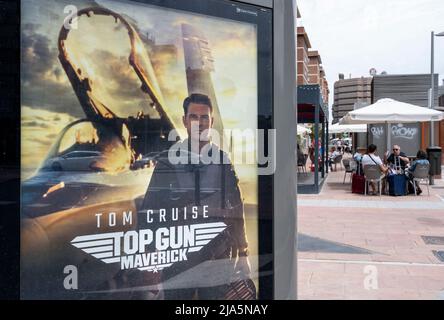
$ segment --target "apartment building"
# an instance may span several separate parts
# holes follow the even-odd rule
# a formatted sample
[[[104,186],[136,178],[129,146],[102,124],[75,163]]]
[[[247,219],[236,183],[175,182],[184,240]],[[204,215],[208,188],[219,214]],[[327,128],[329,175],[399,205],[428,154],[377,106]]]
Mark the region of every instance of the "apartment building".
[[[438,87],[438,106],[443,107],[444,107],[444,81],[443,79],[443,83],[442,85]]]
[[[324,69],[321,65],[320,70],[320,82],[321,90],[323,98],[323,101],[325,105],[328,105],[329,101],[329,98],[330,90],[328,86],[328,82],[326,78],[326,74]]]
[[[339,80],[334,83],[334,101],[332,113],[333,117],[333,123],[337,123],[339,119],[346,115],[350,111],[354,110],[355,106],[371,104],[372,100],[372,77],[365,77],[345,79],[341,74]]]
[[[321,86],[321,76],[322,60],[320,55],[318,51],[316,50],[309,50],[308,53],[308,82],[311,84],[320,84]]]
[[[308,67],[309,63],[309,59],[308,52],[311,47],[311,43],[307,34],[304,27],[297,27],[297,85],[305,85],[309,84],[309,69]]]

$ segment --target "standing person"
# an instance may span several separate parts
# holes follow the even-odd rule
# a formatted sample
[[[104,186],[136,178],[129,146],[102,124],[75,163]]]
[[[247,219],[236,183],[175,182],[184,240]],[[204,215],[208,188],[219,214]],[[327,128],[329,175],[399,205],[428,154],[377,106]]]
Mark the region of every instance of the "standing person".
[[[410,162],[409,158],[407,157],[405,153],[401,151],[401,149],[399,145],[394,145],[392,151],[393,149],[393,151],[387,159],[387,164],[391,166],[394,166],[396,171],[399,167],[400,168],[404,171],[406,167]]]
[[[297,142],[297,155],[298,159],[301,157],[303,157],[303,153],[299,144],[299,142]]]
[[[308,147],[307,138],[303,138],[300,145],[301,152],[305,155],[308,155]]]
[[[318,144],[318,149],[319,155],[323,155],[322,154],[323,149],[321,141],[319,139]],[[315,139],[313,139],[311,145],[312,150],[313,148],[313,152],[314,154],[315,143]]]
[[[379,166],[380,169],[382,174],[386,174],[388,170],[388,169],[383,163],[379,156],[378,157],[375,153],[377,149],[377,146],[373,144],[370,144],[367,149],[367,153],[363,156],[361,161],[363,169],[364,167],[368,165],[375,165]],[[376,195],[376,184],[372,181],[370,184],[372,188],[373,194],[374,195]]]
[[[233,277],[239,275],[249,279],[250,271],[244,213],[244,206],[237,176],[227,154],[211,141],[209,130],[213,126],[212,103],[208,96],[200,94],[192,94],[184,100],[183,107],[184,112],[183,123],[187,130],[188,138],[175,144],[173,148],[160,154],[141,208],[137,211],[141,214],[140,223],[141,228],[170,228],[176,226],[212,225],[222,223],[227,226],[225,230],[198,251],[188,251],[186,261],[178,262],[162,270],[162,283],[173,278],[180,287],[164,288],[165,299],[184,300],[195,298],[210,300],[224,298]],[[180,210],[175,219],[162,218],[162,213]],[[148,223],[143,214],[151,210],[154,223]],[[203,161],[202,154],[221,161],[208,163]],[[179,163],[171,163],[171,156],[180,151]],[[197,151],[193,146],[197,146]],[[200,270],[188,272],[190,270]]]
[[[312,163],[312,166],[314,166],[315,160],[315,139],[313,139],[312,142],[311,147],[309,151],[309,156]],[[319,165],[322,166],[322,162],[323,148],[321,141],[319,139],[318,144],[318,157]]]

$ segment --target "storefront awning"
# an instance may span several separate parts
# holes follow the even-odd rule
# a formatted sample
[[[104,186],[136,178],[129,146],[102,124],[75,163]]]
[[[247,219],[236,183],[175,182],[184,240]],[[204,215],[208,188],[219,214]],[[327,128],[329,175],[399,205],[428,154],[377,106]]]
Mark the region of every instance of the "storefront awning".
[[[321,91],[319,85],[299,85],[297,91],[298,94],[297,99],[297,105],[298,123],[315,123],[316,108],[319,108],[319,122],[328,121],[328,108],[323,102]]]

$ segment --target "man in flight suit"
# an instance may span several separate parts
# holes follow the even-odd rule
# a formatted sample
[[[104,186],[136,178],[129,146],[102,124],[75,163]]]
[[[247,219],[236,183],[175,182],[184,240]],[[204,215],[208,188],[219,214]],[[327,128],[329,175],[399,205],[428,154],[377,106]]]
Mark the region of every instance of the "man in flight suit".
[[[184,112],[183,123],[187,130],[188,138],[175,144],[173,148],[160,154],[142,205],[139,211],[139,228],[156,228],[205,223],[223,222],[228,227],[197,252],[188,252],[187,261],[177,262],[161,271],[161,275],[165,299],[223,299],[233,278],[237,276],[249,279],[250,269],[248,258],[248,246],[245,228],[244,207],[237,176],[227,154],[211,141],[209,130],[213,127],[212,104],[208,96],[200,94],[192,94],[184,100],[183,107]],[[146,217],[140,214],[153,209],[153,223],[146,225]],[[172,220],[169,214],[171,208],[179,208],[178,219]],[[164,220],[155,218],[161,208],[168,212]],[[192,207],[198,207],[200,212],[197,218],[191,219]],[[180,161],[171,161],[171,155],[179,155]],[[204,205],[207,209],[206,217],[201,212]],[[208,163],[209,158],[219,160]],[[188,209],[184,217],[184,208]]]

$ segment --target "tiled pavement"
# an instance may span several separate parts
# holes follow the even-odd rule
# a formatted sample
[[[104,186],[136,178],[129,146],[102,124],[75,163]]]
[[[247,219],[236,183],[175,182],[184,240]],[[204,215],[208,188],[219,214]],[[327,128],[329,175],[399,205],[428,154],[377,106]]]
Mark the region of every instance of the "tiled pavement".
[[[330,173],[321,193],[317,195],[298,195],[298,232],[305,241],[300,241],[298,257],[298,299],[444,299],[444,263],[435,256],[433,251],[444,250],[444,244],[426,244],[421,236],[444,236],[444,180],[437,180],[435,186],[430,189],[431,195],[427,196],[426,187],[422,196],[391,197],[387,196],[367,196],[352,194],[349,183],[342,184],[344,171]]]

